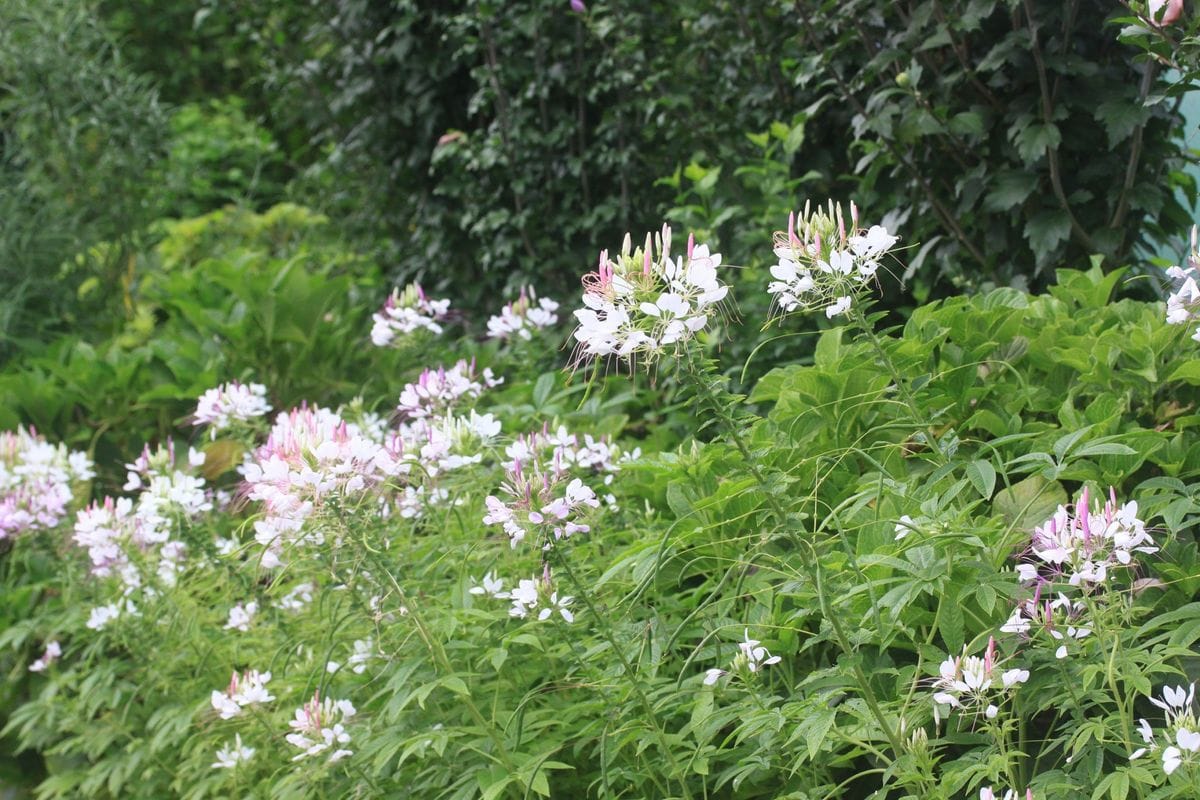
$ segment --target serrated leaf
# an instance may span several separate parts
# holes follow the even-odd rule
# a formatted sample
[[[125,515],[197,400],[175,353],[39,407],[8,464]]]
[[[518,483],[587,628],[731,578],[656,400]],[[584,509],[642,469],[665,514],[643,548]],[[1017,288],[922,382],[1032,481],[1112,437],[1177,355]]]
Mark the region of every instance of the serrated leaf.
[[[1062,210],[1045,210],[1034,215],[1025,225],[1024,234],[1035,254],[1040,257],[1054,252],[1070,235],[1071,225],[1069,214]]]
[[[952,117],[949,123],[950,130],[958,135],[967,136],[975,136],[982,137],[985,132],[983,120],[982,116],[978,112],[969,111],[960,113]]]
[[[960,600],[959,592],[952,588],[944,594],[939,603],[938,614],[938,628],[949,653],[957,653],[963,648],[965,635],[965,622]]]
[[[824,741],[834,724],[836,717],[836,709],[824,709],[814,714],[804,722],[807,729],[806,742],[809,759],[814,761]]]
[[[1034,162],[1043,156],[1048,149],[1057,149],[1061,142],[1061,134],[1057,126],[1052,123],[1035,122],[1029,124],[1016,135],[1014,143],[1022,160],[1028,163]]]
[[[1012,171],[997,173],[992,177],[990,190],[984,198],[983,204],[984,210],[995,211],[1006,211],[1024,202],[1036,188],[1038,184],[1038,177],[1035,173],[1028,171]]]
[[[1095,119],[1104,125],[1108,138],[1108,142],[1110,149],[1130,136],[1133,132],[1148,116],[1148,110],[1125,98],[1116,98],[1104,101],[1097,106],[1094,112]]]

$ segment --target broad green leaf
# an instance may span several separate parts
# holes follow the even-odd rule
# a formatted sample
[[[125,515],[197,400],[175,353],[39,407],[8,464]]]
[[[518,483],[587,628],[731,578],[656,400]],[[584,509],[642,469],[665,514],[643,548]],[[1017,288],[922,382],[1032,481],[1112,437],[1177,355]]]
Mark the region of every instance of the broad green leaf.
[[[1050,481],[1038,475],[1034,475],[996,493],[993,503],[995,509],[1017,530],[1031,530],[1054,514],[1059,505],[1066,505],[1069,501],[1066,491],[1057,481]]]
[[[1191,385],[1200,385],[1200,358],[1184,361],[1170,376],[1167,380],[1174,381],[1182,381]]]
[[[984,499],[990,499],[996,483],[996,472],[991,463],[985,460],[977,460],[967,465],[965,472],[968,479]]]
[[[1036,173],[1031,171],[1008,171],[996,173],[992,178],[991,187],[983,200],[983,209],[990,211],[1006,211],[1024,202],[1034,191],[1037,187],[1039,179]]]

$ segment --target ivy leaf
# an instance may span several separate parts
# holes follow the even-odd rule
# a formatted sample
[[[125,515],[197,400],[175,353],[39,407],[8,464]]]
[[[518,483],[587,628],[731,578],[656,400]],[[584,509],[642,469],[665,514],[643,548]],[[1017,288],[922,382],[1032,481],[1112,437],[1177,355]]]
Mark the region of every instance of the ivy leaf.
[[[1020,131],[1013,140],[1021,159],[1027,163],[1035,162],[1049,149],[1057,149],[1061,142],[1061,134],[1057,126],[1052,123],[1031,123]]]
[[[1070,236],[1070,219],[1067,213],[1061,210],[1046,210],[1038,213],[1028,220],[1024,229],[1024,234],[1034,252],[1040,257],[1056,250],[1059,245]]]

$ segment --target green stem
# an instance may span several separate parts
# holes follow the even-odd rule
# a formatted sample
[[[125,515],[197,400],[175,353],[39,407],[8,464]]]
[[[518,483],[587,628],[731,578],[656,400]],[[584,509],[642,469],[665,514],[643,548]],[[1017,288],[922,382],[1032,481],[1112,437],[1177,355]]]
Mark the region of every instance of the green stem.
[[[506,770],[513,775],[517,774],[516,766],[502,738],[484,716],[469,693],[464,695],[457,695],[474,721],[486,734],[496,748],[498,758]],[[428,630],[416,604],[409,601],[407,605],[407,615],[412,621],[420,638],[433,658],[437,667],[446,675],[453,675],[455,671],[441,643]],[[378,557],[377,553],[364,543],[363,551],[372,554],[373,566],[385,575],[400,599],[404,599],[405,593],[389,570]]]
[[[742,435],[741,429],[726,403],[722,402],[713,386],[697,366],[690,353],[687,361],[688,372],[699,397],[714,413],[722,424],[729,439],[741,455],[749,473],[759,485],[779,529],[789,534],[799,546],[811,550],[813,557],[810,561],[802,559],[801,564],[814,586],[822,614],[831,625],[838,645],[845,656],[853,662],[852,670],[870,712],[880,726],[898,758],[904,751],[899,736],[887,720],[863,670],[855,660],[855,652],[838,616],[834,613],[824,591],[820,565],[815,547],[787,526],[787,514],[756,463]]]
[[[908,409],[914,423],[922,425],[925,429],[923,433],[929,450],[935,455],[939,465],[944,465],[947,459],[939,443],[932,425],[923,421],[923,415],[909,386],[882,345],[878,335],[868,322],[861,309],[855,308],[848,315],[871,345],[879,362],[885,367]]]
[[[552,551],[575,589],[577,595],[583,602],[592,618],[596,621],[596,625],[618,658],[631,688],[638,700],[648,721],[652,724],[661,749],[673,768],[674,774],[678,777],[684,798],[692,798],[684,775],[662,728],[658,723],[657,715],[643,690],[630,662],[614,636],[610,626],[605,623],[605,618],[599,614],[592,601],[589,592],[572,570],[568,560],[560,547],[555,547]]]

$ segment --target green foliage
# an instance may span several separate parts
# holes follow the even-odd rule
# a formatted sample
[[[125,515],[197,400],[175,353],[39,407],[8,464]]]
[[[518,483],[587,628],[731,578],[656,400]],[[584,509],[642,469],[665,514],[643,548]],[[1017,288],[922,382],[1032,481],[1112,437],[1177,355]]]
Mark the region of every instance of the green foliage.
[[[115,311],[128,287],[125,275],[127,260],[143,227],[159,214],[153,199],[153,174],[165,151],[166,118],[150,80],[128,71],[110,37],[85,3],[13,0],[0,10],[0,162],[6,192],[0,194],[0,280],[6,288],[0,307],[0,358],[8,358],[17,343],[57,328],[71,298],[60,290],[62,266],[78,253],[97,280],[106,302]],[[99,240],[113,243],[102,251],[90,249]]]
[[[157,227],[161,238],[152,250],[131,260],[132,287],[128,321],[111,335],[101,329],[90,336],[61,336],[43,349],[20,358],[0,376],[0,426],[10,428],[21,422],[91,453],[110,470],[102,476],[113,487],[122,484],[120,464],[144,442],[164,440],[194,407],[195,398],[211,385],[238,378],[268,382],[277,408],[307,400],[322,403],[363,392],[378,393],[398,364],[389,353],[362,347],[372,308],[385,293],[373,265],[342,249],[329,237],[327,220],[303,208],[284,204],[260,214],[231,208],[194,219],[163,222]],[[104,300],[93,301],[94,277],[80,285],[80,317],[104,315]],[[361,383],[351,375],[375,375],[377,383]]]
[[[329,212],[372,237],[386,228],[401,276],[474,276],[482,265],[489,288],[534,278],[552,292],[564,285],[565,263],[589,263],[589,245],[665,217],[685,221],[732,251],[782,221],[805,196],[851,195],[916,247],[904,279],[918,299],[986,285],[1046,286],[1052,266],[1103,253],[1109,269],[1126,262],[1137,248],[1176,237],[1191,223],[1174,190],[1195,191],[1183,170],[1181,118],[1165,96],[1171,84],[1162,69],[1115,42],[1104,5],[1077,1],[1053,9],[1015,2],[971,2],[954,15],[934,0],[898,4],[838,3],[787,5],[709,2],[623,7],[594,2],[580,15],[550,0],[496,6],[478,2],[450,13],[410,4],[354,4],[313,20],[307,42],[323,58],[280,67],[279,86],[306,93],[287,99],[326,150],[309,171],[310,189],[334,200]]]
[[[315,519],[328,545],[291,550],[286,570],[264,571],[245,511],[236,508],[199,517],[181,529],[194,564],[156,594],[139,594],[141,617],[123,617],[96,633],[83,628],[88,612],[108,591],[61,532],[19,539],[5,563],[8,668],[18,675],[48,638],[62,639],[66,654],[45,676],[20,679],[26,697],[4,729],[22,748],[46,754],[38,797],[390,796],[473,797],[861,797],[873,791],[923,799],[977,796],[981,785],[1028,785],[1041,798],[1192,796],[1195,764],[1165,778],[1156,752],[1131,762],[1137,716],[1161,719],[1144,698],[1193,675],[1200,499],[1190,487],[1200,473],[1200,416],[1185,398],[1193,356],[1157,305],[1109,298],[1122,277],[1099,269],[1061,272],[1050,295],[1003,289],[922,306],[893,334],[833,327],[819,336],[811,365],[780,366],[758,381],[744,403],[697,353],[678,367],[679,406],[621,379],[571,384],[531,353],[488,344],[477,352],[509,381],[485,394],[478,409],[500,415],[508,435],[563,423],[571,430],[614,435],[655,419],[642,459],[624,463],[609,487],[618,506],[594,512],[591,532],[557,543],[543,555],[480,523],[486,495],[498,493],[505,456],[485,447],[480,463],[442,478],[451,501],[413,519],[379,515],[373,504],[328,506]],[[270,230],[261,217],[221,216],[170,225],[149,297],[162,304],[169,321],[207,317],[204,329],[229,342],[222,374],[271,379],[273,400],[324,386],[323,403],[360,391],[387,404],[396,384],[340,382],[325,361],[352,355],[292,336],[322,316],[306,301],[339,278],[298,268],[312,252],[299,246],[284,264],[253,250],[273,270],[249,270],[237,229]],[[1090,632],[1059,659],[1047,628],[1023,636],[998,630],[1030,592],[1012,571],[1033,530],[1086,485],[1136,500],[1160,551],[1090,591],[1056,585],[1085,604]],[[994,717],[957,710],[935,722],[931,684],[947,657],[983,653],[991,636],[1005,667],[1031,671]],[[292,763],[286,720],[312,692],[353,701],[351,756],[332,765],[320,757]],[[511,582],[545,569],[560,596],[572,594],[575,619],[510,619],[504,601],[468,591],[487,572]],[[208,701],[234,670],[270,669],[273,699],[230,721],[218,720]],[[237,734],[257,753],[235,770],[213,770],[214,752]],[[224,628],[231,603],[254,599],[261,607],[248,633]],[[234,243],[201,255],[181,244],[219,226]],[[291,611],[277,602],[302,581],[313,584],[311,604]],[[748,670],[747,635],[781,660]],[[706,442],[663,435],[680,425],[707,427]],[[276,354],[262,362],[242,348]],[[706,669],[727,670],[708,686]]]
[[[236,99],[211,101],[205,105],[191,104],[179,108],[172,117],[166,180],[168,188],[162,203],[172,214],[182,217],[196,216],[231,203],[256,207],[279,200],[283,192],[283,171],[282,156],[270,133],[245,116],[243,103]]]
[[[399,275],[455,286],[469,308],[494,291],[531,280],[552,296],[572,283],[580,264],[594,261],[594,241],[615,240],[630,227],[656,227],[671,196],[654,182],[696,154],[755,153],[740,131],[768,126],[790,91],[775,61],[789,47],[785,9],[769,5],[654,3],[618,8],[595,2],[584,15],[555,0],[503,4],[472,2],[451,11],[410,3],[352,2],[340,8],[325,6],[306,39],[320,60],[285,63],[278,82],[295,117],[326,150],[297,191],[315,191],[333,202],[328,213],[372,237],[386,230]]]
[[[823,49],[814,75],[832,95],[819,119],[836,130],[853,129],[856,154],[854,194],[866,208],[896,209],[894,226],[931,249],[924,254],[937,273],[962,286],[1048,278],[1048,265],[1081,262],[1088,254],[1103,253],[1110,268],[1122,263],[1148,235],[1179,234],[1191,221],[1172,193],[1180,153],[1170,139],[1180,131],[1181,119],[1170,104],[1156,101],[1165,80],[1153,64],[1134,64],[1134,51],[1113,46],[1104,4],[1073,2],[1052,7],[1026,2],[972,2],[953,14],[936,2],[911,2],[868,13],[843,7],[806,17],[804,29],[837,44]],[[912,259],[910,271],[920,270],[926,259]]]

